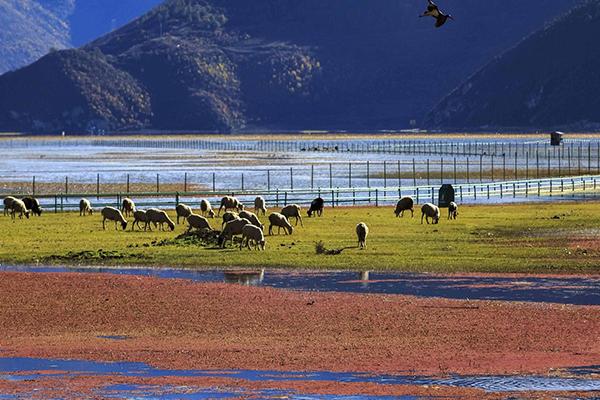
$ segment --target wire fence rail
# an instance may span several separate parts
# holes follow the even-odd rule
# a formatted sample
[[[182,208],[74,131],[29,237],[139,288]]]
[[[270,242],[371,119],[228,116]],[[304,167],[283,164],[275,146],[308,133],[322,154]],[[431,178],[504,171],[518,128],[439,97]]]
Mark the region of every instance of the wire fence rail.
[[[330,207],[371,205],[375,207],[393,205],[403,196],[412,196],[418,205],[427,202],[437,203],[439,199],[439,186],[411,186],[410,187],[332,188],[271,190],[217,191],[177,192],[161,192],[75,193],[59,193],[37,196],[44,208],[54,212],[77,211],[81,197],[91,199],[95,209],[107,206],[119,207],[125,197],[133,198],[138,207],[174,208],[177,204],[185,203],[197,209],[201,199],[208,199],[214,207],[218,208],[221,198],[229,194],[237,197],[251,209],[256,196],[262,196],[270,207],[281,207],[290,204],[308,205],[315,197],[322,197]],[[454,186],[456,201],[463,203],[482,202],[541,200],[596,195],[600,193],[600,175],[563,178],[552,178],[485,183],[461,184]],[[15,193],[17,197],[24,194]]]

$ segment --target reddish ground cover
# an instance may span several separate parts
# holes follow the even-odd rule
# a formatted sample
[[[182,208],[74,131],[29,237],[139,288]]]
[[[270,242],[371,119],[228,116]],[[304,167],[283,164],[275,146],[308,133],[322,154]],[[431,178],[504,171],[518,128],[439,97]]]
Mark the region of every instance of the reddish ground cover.
[[[139,361],[163,368],[199,369],[251,369],[293,371],[316,370],[408,374],[489,374],[546,373],[552,368],[598,364],[600,359],[600,308],[562,305],[430,299],[393,295],[363,295],[343,293],[312,293],[132,276],[80,274],[0,273],[0,357],[14,356],[112,361]],[[372,394],[402,394],[406,387],[325,383],[286,383],[284,387],[307,385],[326,394],[362,387]],[[3,391],[19,390],[17,382],[0,382]],[[117,341],[97,338],[102,335],[124,335],[131,339]],[[80,384],[90,383],[82,376]]]

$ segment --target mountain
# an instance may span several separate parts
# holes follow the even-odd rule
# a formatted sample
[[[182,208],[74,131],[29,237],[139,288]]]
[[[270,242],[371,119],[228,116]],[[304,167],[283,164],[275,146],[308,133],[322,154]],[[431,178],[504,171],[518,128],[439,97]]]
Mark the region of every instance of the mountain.
[[[3,29],[0,33],[0,73],[19,68],[33,62],[53,49],[62,49],[84,44],[131,21],[161,2],[159,0],[0,0],[0,23]]]
[[[566,128],[583,130],[600,128],[600,49],[596,43],[600,33],[600,0],[592,0],[582,4],[544,28],[531,35],[510,50],[495,59],[467,80],[440,102],[429,115],[427,122],[429,126],[445,128],[467,127],[473,129],[488,129],[514,127],[555,129]]]
[[[78,50],[53,53],[31,66],[0,77],[0,129],[34,131],[68,130],[75,131],[137,129],[229,131],[243,129],[394,129],[407,127],[412,119],[419,120],[440,98],[488,60],[542,25],[544,21],[572,7],[577,0],[547,0],[541,8],[538,3],[516,0],[488,0],[484,8],[479,0],[465,0],[449,5],[455,18],[440,29],[434,29],[432,18],[416,18],[424,9],[423,3],[388,0],[367,1],[361,0],[168,0],[137,20],[86,45]],[[43,107],[38,100],[53,85],[72,88],[70,94],[54,93],[51,108]],[[26,85],[39,73],[55,81],[39,81],[39,86]],[[103,76],[92,80],[96,60],[101,63]],[[109,88],[119,88],[113,97],[98,95]],[[77,68],[81,70],[59,71],[55,68]],[[6,96],[8,87],[19,94]]]
[[[17,68],[32,62],[48,52],[51,48],[60,49],[69,47],[68,23],[33,0],[1,0],[0,5],[0,24],[3,28],[0,32],[0,72]]]

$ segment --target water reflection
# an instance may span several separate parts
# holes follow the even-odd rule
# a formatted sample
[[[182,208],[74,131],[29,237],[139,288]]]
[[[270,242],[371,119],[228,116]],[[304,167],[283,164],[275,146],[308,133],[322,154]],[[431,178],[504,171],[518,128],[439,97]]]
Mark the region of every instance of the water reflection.
[[[241,284],[247,286],[258,286],[262,284],[264,280],[265,274],[265,268],[258,270],[227,270],[223,272],[224,278],[224,282],[229,283]]]

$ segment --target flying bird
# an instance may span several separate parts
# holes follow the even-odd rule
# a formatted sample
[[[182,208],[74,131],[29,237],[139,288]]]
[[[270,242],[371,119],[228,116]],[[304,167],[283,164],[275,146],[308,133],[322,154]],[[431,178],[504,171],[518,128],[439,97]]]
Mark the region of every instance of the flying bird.
[[[432,0],[428,0],[428,4],[427,9],[423,14],[418,17],[430,16],[436,19],[435,27],[438,28],[445,24],[448,19],[455,19],[449,14],[444,14],[439,8]]]

